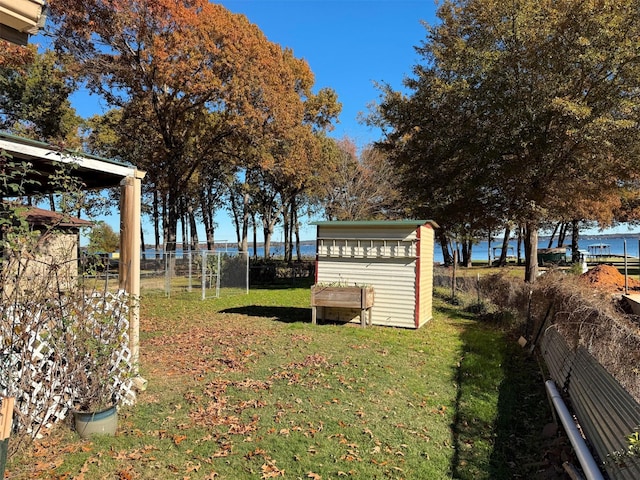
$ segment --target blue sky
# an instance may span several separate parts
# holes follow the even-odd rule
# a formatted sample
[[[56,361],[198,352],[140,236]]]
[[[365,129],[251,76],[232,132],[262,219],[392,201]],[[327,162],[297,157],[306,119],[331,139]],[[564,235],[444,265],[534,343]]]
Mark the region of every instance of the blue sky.
[[[414,49],[425,37],[426,31],[420,20],[434,23],[436,6],[434,0],[416,1],[390,0],[234,0],[221,2],[230,11],[243,14],[263,31],[270,41],[292,49],[296,57],[305,59],[315,75],[317,88],[329,87],[336,91],[343,108],[339,123],[331,135],[340,138],[347,135],[360,147],[379,139],[381,132],[357,123],[358,113],[366,113],[368,104],[379,99],[379,90],[374,86],[375,82],[387,82],[397,89],[402,89],[402,79],[411,73],[412,67],[420,60]]]
[[[220,2],[230,11],[244,15],[261,29],[270,41],[292,49],[296,57],[305,59],[316,77],[315,89],[326,87],[334,89],[343,108],[339,121],[331,135],[337,138],[350,137],[360,148],[380,138],[380,132],[358,123],[358,114],[366,113],[369,103],[378,101],[380,92],[375,86],[375,82],[387,82],[396,90],[402,90],[402,79],[411,75],[412,67],[420,61],[414,49],[425,39],[426,31],[421,22],[435,23],[436,0],[231,0]],[[83,91],[72,97],[73,104],[80,115],[85,117],[106,111],[106,104],[96,97],[90,97]],[[235,241],[235,235],[231,221],[226,212],[221,212],[217,217],[216,240]],[[304,218],[302,230],[303,239],[314,239],[316,228],[306,225],[311,220]],[[105,218],[114,228],[118,226],[118,217]],[[621,226],[614,230],[626,233],[633,229]],[[277,229],[274,240],[281,240],[281,231]],[[149,226],[144,233],[151,239],[152,232]]]
[[[306,60],[315,76],[315,89],[329,87],[336,91],[343,108],[336,127],[330,134],[338,139],[348,135],[359,147],[380,139],[380,131],[358,123],[358,115],[367,112],[369,103],[378,101],[380,92],[374,83],[387,82],[396,89],[403,89],[402,79],[411,73],[412,68],[420,59],[413,48],[423,41],[427,32],[421,22],[434,23],[436,7],[435,0],[256,0],[233,0],[220,3],[234,13],[243,14],[261,29],[270,41],[293,50],[295,56]],[[73,105],[81,116],[86,117],[107,111],[106,102],[81,90],[72,97]]]
[[[375,86],[375,82],[387,82],[397,89],[402,89],[402,79],[411,73],[412,68],[420,59],[413,48],[424,40],[426,32],[421,22],[435,23],[436,0],[233,0],[220,3],[234,13],[243,14],[261,29],[270,41],[293,50],[295,56],[306,60],[315,76],[317,89],[325,87],[334,88],[343,107],[337,127],[330,135],[337,137],[349,136],[361,147],[380,138],[379,131],[357,123],[358,114],[367,111],[368,104],[379,99],[379,91]],[[88,96],[83,90],[72,96],[73,105],[81,116],[87,117],[107,110],[107,104],[96,96]],[[35,43],[44,41],[43,37],[35,37]]]

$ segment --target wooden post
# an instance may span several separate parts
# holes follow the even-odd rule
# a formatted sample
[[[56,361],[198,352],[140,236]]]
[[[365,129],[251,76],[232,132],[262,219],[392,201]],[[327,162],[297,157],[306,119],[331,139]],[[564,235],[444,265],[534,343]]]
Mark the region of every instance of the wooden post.
[[[12,425],[13,417],[14,397],[3,397],[2,400],[2,404],[0,410],[0,441],[4,441],[5,439],[9,438]]]
[[[140,234],[141,224],[141,180],[146,173],[137,170],[134,176],[124,178],[121,182],[120,217],[120,249],[119,272],[119,287],[124,290],[130,295],[129,316],[129,345],[131,353],[131,362],[136,375],[138,371],[139,355],[140,276],[141,240]]]

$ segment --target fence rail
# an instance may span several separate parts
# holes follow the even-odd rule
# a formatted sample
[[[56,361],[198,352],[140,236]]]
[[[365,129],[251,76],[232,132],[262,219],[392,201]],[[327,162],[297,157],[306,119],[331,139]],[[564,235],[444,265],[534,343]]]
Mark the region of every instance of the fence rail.
[[[640,428],[640,405],[588,352],[584,347],[579,346],[574,350],[570,349],[561,334],[552,326],[545,333],[541,342],[541,350],[550,374],[552,378],[565,395],[588,442],[599,459],[602,467],[611,479],[636,480],[640,478],[640,458],[627,455],[629,445],[627,437]]]

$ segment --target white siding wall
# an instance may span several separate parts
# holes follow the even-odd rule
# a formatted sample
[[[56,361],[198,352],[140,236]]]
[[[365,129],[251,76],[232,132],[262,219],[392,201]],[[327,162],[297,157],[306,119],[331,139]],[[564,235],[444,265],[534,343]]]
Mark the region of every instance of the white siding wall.
[[[340,282],[350,285],[369,285],[374,287],[375,299],[372,314],[372,323],[376,325],[415,328],[415,272],[416,260],[408,258],[402,259],[379,259],[373,263],[370,259],[323,258],[318,263],[317,279],[318,283],[327,283]],[[359,311],[345,311],[345,309],[326,309],[323,315],[330,319],[359,321]]]
[[[396,223],[363,225],[331,223],[318,226],[317,250],[317,283],[343,283],[347,285],[370,285],[374,287],[375,299],[372,315],[372,323],[376,325],[416,328],[416,307],[418,308],[420,325],[431,319],[433,262],[433,229],[429,226]],[[327,308],[318,314],[323,318],[359,322],[359,310]],[[418,229],[420,229],[420,241],[418,242]],[[416,271],[419,264],[421,272]]]

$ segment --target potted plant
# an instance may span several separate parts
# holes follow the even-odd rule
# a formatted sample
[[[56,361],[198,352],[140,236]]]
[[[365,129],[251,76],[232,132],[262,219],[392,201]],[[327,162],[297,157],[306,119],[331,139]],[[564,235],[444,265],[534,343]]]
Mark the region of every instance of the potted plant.
[[[84,439],[95,433],[114,435],[117,428],[117,408],[124,392],[129,389],[131,381],[131,368],[128,358],[128,325],[125,294],[113,295],[106,292],[102,294],[83,295],[68,299],[64,307],[67,314],[65,337],[67,368],[71,396],[72,410],[76,430]]]

